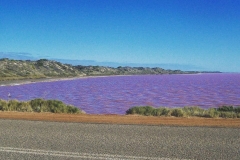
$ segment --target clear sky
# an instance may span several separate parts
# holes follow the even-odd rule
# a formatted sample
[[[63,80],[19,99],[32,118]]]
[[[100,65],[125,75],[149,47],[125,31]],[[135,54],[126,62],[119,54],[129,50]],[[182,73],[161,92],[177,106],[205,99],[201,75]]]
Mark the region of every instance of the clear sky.
[[[240,72],[240,0],[0,0],[0,56],[14,56],[20,58],[26,56],[38,58],[80,60],[92,60],[98,62],[113,62],[121,64],[136,64],[140,65],[149,64],[160,66],[168,65],[176,69],[181,69],[185,67],[185,70],[197,69],[202,70],[215,70],[227,72]]]

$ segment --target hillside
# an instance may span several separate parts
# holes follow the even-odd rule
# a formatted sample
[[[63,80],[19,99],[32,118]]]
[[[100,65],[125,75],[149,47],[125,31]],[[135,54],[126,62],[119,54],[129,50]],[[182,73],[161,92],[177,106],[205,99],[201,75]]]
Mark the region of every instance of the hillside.
[[[36,61],[26,61],[18,60],[0,59],[0,80],[4,80],[23,79],[35,79],[39,78],[56,77],[69,77],[84,76],[85,74],[80,71],[76,69],[72,66],[67,64],[62,64],[58,62],[46,60],[47,59],[43,59]]]
[[[186,74],[199,73],[201,72],[191,71],[170,70],[166,70],[158,67],[154,68],[134,67],[122,67],[120,66],[116,68],[111,67],[97,66],[83,66],[81,65],[73,66],[69,64],[63,64],[59,62],[45,59],[41,59],[36,61],[25,60],[27,61],[19,60],[13,60],[5,58],[0,60],[0,80],[7,80],[30,79],[47,78],[68,77],[73,77],[90,76],[113,75],[131,75],[154,74]]]

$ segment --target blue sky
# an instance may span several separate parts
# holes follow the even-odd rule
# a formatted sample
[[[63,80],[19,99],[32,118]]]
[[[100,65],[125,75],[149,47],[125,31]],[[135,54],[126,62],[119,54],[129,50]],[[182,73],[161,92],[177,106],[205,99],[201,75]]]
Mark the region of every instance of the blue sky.
[[[90,60],[96,64],[104,64],[109,65],[113,64],[126,65],[152,66],[166,67],[172,69],[195,70],[205,70],[229,72],[240,72],[240,0],[0,0],[0,57],[29,58],[43,58],[65,60],[77,60],[84,62]]]

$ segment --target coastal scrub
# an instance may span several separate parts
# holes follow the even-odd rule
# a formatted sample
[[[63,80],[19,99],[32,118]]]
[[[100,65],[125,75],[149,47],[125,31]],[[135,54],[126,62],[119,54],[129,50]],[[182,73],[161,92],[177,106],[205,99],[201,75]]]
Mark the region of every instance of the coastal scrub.
[[[169,108],[163,107],[155,108],[151,106],[136,106],[131,108],[126,111],[126,114],[135,114],[147,116],[165,116],[184,117],[197,117],[216,118],[220,118],[218,117],[225,118],[240,118],[240,107],[228,106],[224,106],[217,108],[201,109],[203,108],[197,107],[193,107],[173,108]]]
[[[79,108],[69,105],[67,105],[60,101],[56,100],[52,100],[36,99],[30,101],[24,102],[19,101],[15,100],[6,101],[0,99],[0,111],[9,111],[28,112],[42,112],[61,113],[66,113],[75,114],[82,113],[82,112]]]

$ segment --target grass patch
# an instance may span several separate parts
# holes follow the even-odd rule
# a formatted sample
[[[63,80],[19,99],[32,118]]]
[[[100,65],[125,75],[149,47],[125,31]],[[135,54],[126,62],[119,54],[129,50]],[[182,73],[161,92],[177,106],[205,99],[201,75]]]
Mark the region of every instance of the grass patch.
[[[220,118],[218,117],[227,118],[240,118],[240,107],[228,106],[224,106],[217,108],[202,109],[202,108],[194,106],[194,107],[173,108],[169,108],[163,107],[155,108],[151,106],[138,106],[130,108],[126,112],[126,114],[135,114],[147,116],[165,116],[184,117],[197,117],[216,118]]]
[[[52,100],[36,99],[29,101],[25,102],[14,100],[7,101],[3,100],[0,99],[0,111],[10,111],[29,112],[42,112],[61,113],[66,113],[75,114],[82,113],[82,112],[79,108],[69,105],[67,105],[60,101],[56,100]]]

